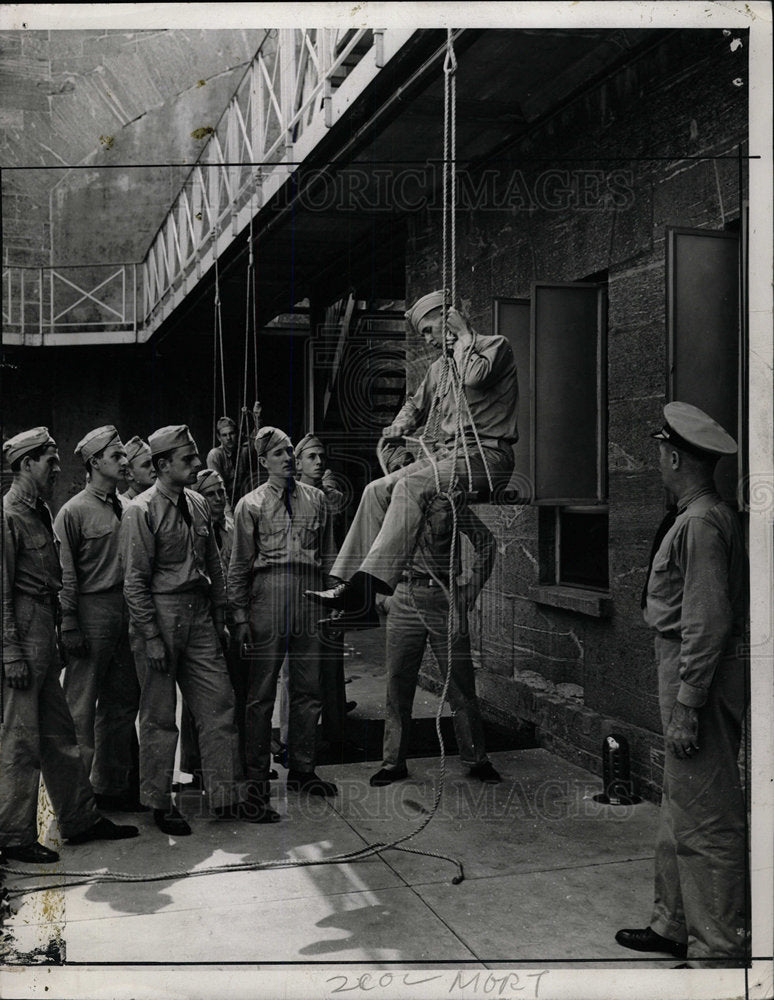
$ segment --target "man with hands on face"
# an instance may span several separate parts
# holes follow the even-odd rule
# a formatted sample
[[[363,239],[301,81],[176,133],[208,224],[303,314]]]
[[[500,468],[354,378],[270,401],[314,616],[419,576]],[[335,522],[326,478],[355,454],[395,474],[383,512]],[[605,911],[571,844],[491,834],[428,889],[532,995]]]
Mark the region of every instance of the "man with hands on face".
[[[172,802],[172,781],[178,730],[175,719],[177,682],[196,722],[209,807],[218,818],[241,818],[237,729],[234,720],[234,696],[222,650],[227,640],[225,582],[207,501],[191,489],[201,465],[194,439],[186,425],[172,425],[156,431],[148,438],[158,478],[152,487],[128,505],[121,523],[120,550],[124,568],[124,592],[130,615],[132,645],[141,686],[140,711],[140,793],[142,802],[153,809],[155,822],[162,831],[174,836],[189,835],[191,828]]]
[[[219,443],[208,452],[205,465],[220,475],[224,484],[227,500],[227,509],[230,514],[233,506],[245,492],[253,487],[251,480],[251,461],[249,440],[243,440],[237,454],[238,430],[235,420],[227,416],[222,416],[216,423],[216,432]],[[250,411],[256,433],[261,426],[262,410],[260,402],[255,401],[252,411],[242,410],[246,414]],[[253,475],[256,469],[252,468]]]
[[[246,717],[246,751],[249,804],[255,808],[262,822],[274,822],[280,817],[269,805],[269,769],[271,750],[271,725],[279,671],[287,654],[290,692],[287,789],[323,796],[336,795],[336,786],[315,774],[316,729],[320,713],[320,666],[321,644],[312,607],[302,598],[306,588],[320,586],[323,573],[329,569],[334,549],[326,499],[322,491],[293,479],[293,448],[289,437],[281,429],[263,426],[254,439],[257,458],[269,476],[266,482],[240,499],[235,512],[235,536],[228,576],[229,599],[237,642],[249,645]]]
[[[41,773],[63,837],[71,844],[136,837],[139,831],[136,826],[119,826],[100,816],[77,743],[76,731],[59,680],[61,665],[57,649],[58,597],[63,582],[50,511],[47,504],[61,469],[56,443],[45,427],[37,427],[12,436],[3,446],[4,459],[13,472],[13,484],[2,501],[2,596],[3,722],[0,731],[0,849],[5,859],[38,864],[58,862],[59,854],[38,842],[38,799]]]
[[[377,627],[378,619],[373,605],[376,593],[392,594],[413,549],[428,504],[437,493],[436,473],[444,490],[455,472],[464,488],[468,488],[466,452],[471,470],[471,490],[488,490],[487,467],[494,483],[508,479],[514,464],[512,446],[518,439],[516,412],[518,399],[517,372],[512,350],[505,337],[476,335],[456,309],[448,309],[447,330],[443,332],[443,289],[420,298],[406,314],[409,328],[422,336],[429,345],[452,352],[448,362],[455,366],[467,404],[460,412],[452,376],[444,381],[444,356],[433,362],[416,392],[403,406],[392,425],[383,430],[384,440],[395,441],[415,430],[428,420],[435,397],[445,387],[438,406],[438,437],[434,447],[435,470],[426,456],[366,485],[355,516],[330,574],[345,582],[327,591],[309,592],[309,599],[341,614],[329,620],[326,627],[336,629]],[[462,433],[454,463],[454,441],[461,421]],[[481,448],[476,443],[473,421],[477,430]]]
[[[659,951],[687,959],[690,968],[744,965],[748,938],[746,812],[737,762],[749,688],[747,656],[744,647],[748,601],[746,552],[738,515],[715,491],[713,473],[719,458],[737,453],[736,442],[702,410],[684,402],[673,402],[664,407],[665,425],[652,436],[659,441],[659,466],[664,487],[678,500],[658,529],[643,595],[644,620],[656,631],[660,707],[666,748],[660,825],[655,850],[655,898],[649,927],[619,930],[615,940],[625,947],[644,952]]]
[[[62,644],[68,655],[62,686],[74,721],[83,759],[100,807],[127,811],[140,810],[136,788],[132,789],[134,728],[139,702],[139,687],[128,643],[128,620],[123,593],[123,576],[119,558],[119,529],[124,505],[115,488],[125,478],[127,455],[116,428],[108,425],[90,431],[77,445],[74,453],[85,465],[88,480],[84,489],[65,503],[54,520],[54,530],[60,544],[63,585],[60,597],[62,612]]]

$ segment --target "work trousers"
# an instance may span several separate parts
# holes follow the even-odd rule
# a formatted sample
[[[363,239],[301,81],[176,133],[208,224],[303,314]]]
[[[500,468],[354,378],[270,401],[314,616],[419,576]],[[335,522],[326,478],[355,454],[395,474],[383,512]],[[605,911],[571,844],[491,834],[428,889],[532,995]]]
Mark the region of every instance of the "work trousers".
[[[387,627],[386,661],[387,671],[387,689],[383,755],[383,766],[393,768],[403,765],[408,751],[412,710],[418,675],[428,640],[439,666],[442,680],[446,675],[448,663],[447,628],[449,617],[448,595],[438,586],[428,586],[425,581],[413,581],[410,588],[408,582],[401,582],[390,599]],[[463,610],[456,618],[451,650],[452,665],[448,695],[461,762],[470,767],[488,760],[485,750],[483,726],[475,690],[475,683],[466,614]]]
[[[243,777],[246,772],[245,747],[244,731],[245,731],[246,670],[238,649],[231,647],[225,655],[226,663],[234,694],[235,706],[234,720],[238,733],[240,773]],[[185,701],[182,708],[180,732],[180,767],[182,771],[192,774],[202,771],[202,762],[194,717]]]
[[[749,930],[747,856],[747,815],[737,763],[748,689],[747,666],[743,658],[727,654],[717,668],[706,704],[699,709],[698,751],[682,761],[666,751],[660,823],[655,850],[655,899],[650,927],[662,936],[688,944],[688,959],[695,967],[734,966],[744,962]],[[659,693],[662,723],[666,731],[679,688],[680,642],[659,635],[655,641],[659,668]]]
[[[329,743],[338,743],[344,740],[346,713],[346,696],[344,666],[344,640],[342,634],[326,636],[321,634],[321,651],[320,692],[321,704],[320,727],[322,738]],[[289,712],[290,699],[287,660],[282,665],[279,681],[280,693],[280,741],[287,746],[288,738]]]
[[[78,618],[81,632],[89,640],[89,653],[83,657],[70,655],[64,674],[63,689],[74,721],[79,746],[94,791],[101,794],[119,795],[129,793],[133,768],[133,743],[136,738],[135,723],[139,706],[140,689],[128,642],[128,615],[122,592],[118,591],[79,595]]]
[[[237,730],[234,721],[234,697],[226,665],[213,622],[208,598],[200,591],[180,594],[153,594],[157,621],[166,652],[168,673],[164,674],[148,666],[145,640],[134,630],[129,631],[141,688],[140,705],[140,796],[143,803],[155,809],[170,807],[175,754],[178,737],[176,721],[177,684],[193,716],[201,749],[203,778],[210,806],[216,808],[232,804],[240,799],[241,791],[237,782],[240,771]]]
[[[363,571],[381,580],[393,591],[414,548],[427,506],[438,491],[433,467],[427,457],[367,484],[350,528],[340,549],[330,574],[340,579],[349,580],[356,571]],[[514,461],[512,451],[485,447],[483,451],[494,485],[500,485],[510,477]],[[477,447],[468,445],[472,486],[473,491],[487,490],[488,482],[484,461]],[[451,456],[445,448],[435,463],[442,491],[447,489],[454,465]],[[463,489],[467,489],[469,475],[461,445],[456,462],[456,471]]]
[[[253,648],[248,662],[245,729],[247,776],[250,780],[269,780],[272,718],[278,677],[284,658],[288,658],[289,689],[288,760],[291,769],[306,772],[314,771],[316,731],[321,709],[320,686],[321,640],[317,630],[318,608],[303,596],[305,589],[320,589],[321,577],[309,569],[278,566],[256,573],[252,585],[249,619]]]
[[[62,838],[69,838],[89,828],[100,818],[78,746],[75,729],[59,679],[61,665],[57,649],[53,603],[42,604],[23,594],[17,594],[15,600],[15,617],[24,659],[30,672],[30,686],[23,690],[13,688],[4,680],[4,720],[0,733],[0,846],[20,845],[34,842],[38,837],[37,817],[39,784],[41,773],[58,821]]]

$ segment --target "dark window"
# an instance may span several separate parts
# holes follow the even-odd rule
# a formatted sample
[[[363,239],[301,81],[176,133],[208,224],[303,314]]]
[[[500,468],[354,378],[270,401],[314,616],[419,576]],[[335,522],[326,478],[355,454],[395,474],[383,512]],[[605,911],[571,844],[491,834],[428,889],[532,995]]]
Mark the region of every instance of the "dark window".
[[[557,547],[558,551],[557,566],[557,583],[606,590],[609,585],[608,562],[608,509],[559,508],[557,512]]]

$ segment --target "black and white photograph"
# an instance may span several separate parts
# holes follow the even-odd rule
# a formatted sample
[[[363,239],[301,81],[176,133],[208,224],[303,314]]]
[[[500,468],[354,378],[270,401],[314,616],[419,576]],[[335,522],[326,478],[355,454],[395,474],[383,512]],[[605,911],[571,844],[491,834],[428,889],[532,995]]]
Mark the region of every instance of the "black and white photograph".
[[[0,749],[0,997],[61,1000],[272,999],[371,995],[379,1000],[610,1000],[774,998],[774,736],[774,338],[772,334],[772,6],[766,2],[575,2],[5,4],[0,7],[2,650]]]

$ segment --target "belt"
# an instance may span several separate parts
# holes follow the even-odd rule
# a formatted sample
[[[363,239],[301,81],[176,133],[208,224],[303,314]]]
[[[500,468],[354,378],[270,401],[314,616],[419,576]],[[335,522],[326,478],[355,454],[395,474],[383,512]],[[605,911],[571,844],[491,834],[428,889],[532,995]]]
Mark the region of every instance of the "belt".
[[[36,593],[32,593],[16,589],[15,593],[17,597],[22,597],[30,600],[40,605],[47,606],[56,606],[57,602],[57,593],[53,592],[49,592],[44,594]]]
[[[405,579],[412,584],[433,588],[442,589],[442,587],[448,587],[448,578],[444,577],[435,578],[424,574],[407,574]]]

